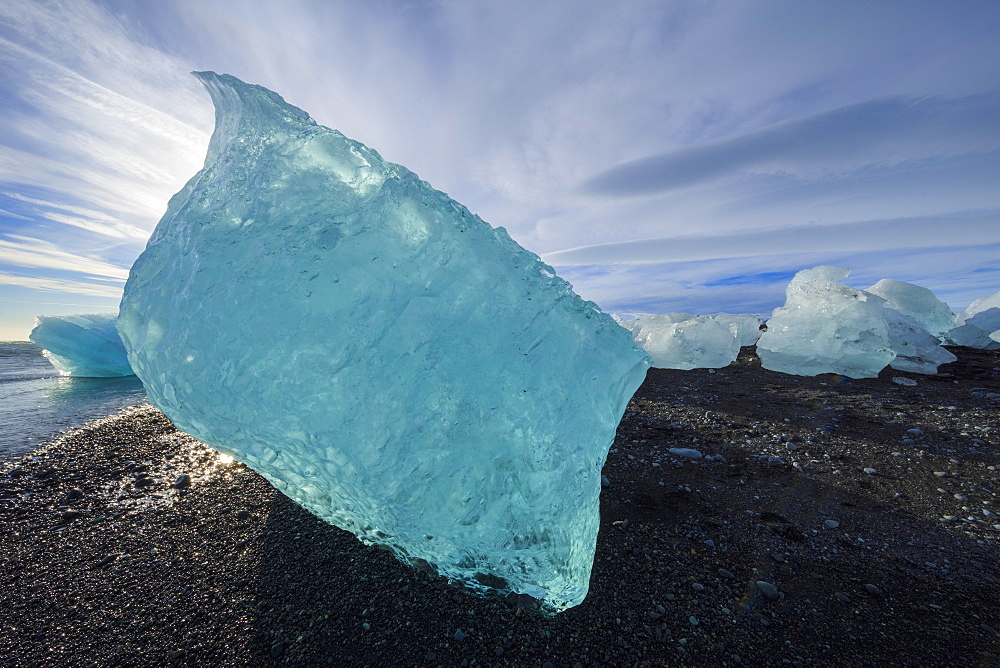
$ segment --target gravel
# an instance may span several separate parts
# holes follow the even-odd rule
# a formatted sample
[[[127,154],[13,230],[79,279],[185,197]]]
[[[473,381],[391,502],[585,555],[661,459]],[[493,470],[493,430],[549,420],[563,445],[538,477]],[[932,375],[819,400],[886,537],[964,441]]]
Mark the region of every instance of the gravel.
[[[996,402],[985,394],[1000,392],[1000,353],[955,349],[961,359],[911,388],[893,384],[889,372],[876,379],[801,378],[764,371],[750,349],[733,365],[717,372],[652,370],[626,411],[603,473],[614,484],[601,489],[601,523],[589,596],[579,607],[545,618],[519,597],[476,595],[398,560],[309,514],[241,464],[224,464],[213,450],[176,431],[156,409],[139,407],[78,430],[0,470],[0,651],[5,666],[145,665],[198,666],[436,666],[885,665],[944,666],[997,664],[996,601],[1000,599],[1000,525],[986,512],[998,504]],[[712,453],[713,460],[670,457],[671,447]],[[920,429],[905,457],[892,456],[909,429]],[[172,487],[182,473],[190,477],[190,486]],[[802,470],[782,461],[792,451]],[[827,519],[841,524],[837,531],[823,531]],[[961,390],[982,387],[981,398]],[[930,472],[953,472],[942,480]]]

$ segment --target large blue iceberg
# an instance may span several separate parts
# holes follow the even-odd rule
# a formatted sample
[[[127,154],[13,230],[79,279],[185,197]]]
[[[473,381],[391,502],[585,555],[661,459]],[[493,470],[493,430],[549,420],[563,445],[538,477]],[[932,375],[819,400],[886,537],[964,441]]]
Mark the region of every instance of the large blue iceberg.
[[[375,151],[319,124],[272,92],[225,75],[198,73],[216,105],[216,125],[204,168],[175,196],[130,275],[122,301],[119,330],[150,399],[183,430],[248,464],[313,513],[370,543],[388,546],[405,562],[424,565],[475,588],[530,594],[552,613],[580,603],[587,593],[599,521],[600,472],[627,402],[644,377],[649,359],[613,319],[579,296],[534,255],[405,168],[383,160]]]
[[[116,329],[118,315],[113,313],[60,316],[38,316],[35,326],[29,336],[30,341],[43,349],[43,353],[61,375],[80,377],[119,377],[133,375],[124,346]]]

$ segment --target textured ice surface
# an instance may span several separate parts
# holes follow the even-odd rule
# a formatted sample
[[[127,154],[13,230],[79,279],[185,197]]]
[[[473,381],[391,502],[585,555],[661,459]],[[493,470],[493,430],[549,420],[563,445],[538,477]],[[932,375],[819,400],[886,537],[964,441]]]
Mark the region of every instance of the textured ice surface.
[[[598,531],[601,470],[625,406],[644,376],[649,362],[622,327],[579,296],[534,255],[402,166],[384,161],[375,151],[317,123],[272,92],[226,75],[200,74],[216,105],[216,125],[204,167],[173,199],[126,283],[119,326],[134,369],[147,387],[149,398],[183,430],[248,464],[308,510],[368,542],[389,546],[401,560],[434,568],[471,586],[530,594],[552,612],[580,603],[586,595]]]
[[[735,337],[739,346],[750,346],[756,344],[761,334],[760,328],[761,322],[760,318],[756,315],[748,314],[738,314],[721,313],[711,317],[716,321],[727,326]]]
[[[961,324],[947,333],[947,338],[955,344],[972,348],[985,349],[1000,349],[1000,344],[994,334],[1000,334],[1000,307],[992,307],[976,311],[971,314],[967,311],[959,316]]]
[[[886,323],[890,348],[896,353],[896,357],[890,362],[890,366],[897,370],[929,375],[937,373],[938,366],[956,361],[957,357],[940,345],[940,339],[928,331],[922,322],[913,317],[892,308],[884,308],[882,314]]]
[[[622,323],[632,334],[635,342],[652,357],[653,366],[672,369],[719,368],[727,366],[735,360],[739,352],[740,344],[736,334],[731,330],[728,319],[721,322],[710,316],[697,316],[685,313],[660,314]]]
[[[60,316],[38,316],[35,326],[29,336],[31,342],[44,349],[43,353],[62,375],[82,377],[117,377],[133,375],[125,350],[116,328],[118,315],[114,313]]]
[[[974,348],[987,349],[1000,349],[1000,291],[987,297],[972,302],[967,310],[956,315],[956,327],[947,333],[947,339],[956,344]]]
[[[916,319],[886,306],[886,300],[878,296],[840,284],[851,272],[846,268],[822,266],[798,272],[786,288],[786,305],[775,310],[756,347],[764,368],[799,375],[814,375],[822,373],[836,373],[855,378],[874,377],[891,362],[895,368],[918,373],[935,373],[938,364],[954,361],[955,357],[939,346],[936,338]]]
[[[993,308],[1000,308],[1000,290],[990,296],[973,301],[963,314],[966,318],[987,310]]]
[[[955,327],[955,315],[948,305],[938,299],[930,289],[893,279],[882,279],[865,291],[887,300],[885,305],[919,320],[930,333],[941,338],[951,329]]]

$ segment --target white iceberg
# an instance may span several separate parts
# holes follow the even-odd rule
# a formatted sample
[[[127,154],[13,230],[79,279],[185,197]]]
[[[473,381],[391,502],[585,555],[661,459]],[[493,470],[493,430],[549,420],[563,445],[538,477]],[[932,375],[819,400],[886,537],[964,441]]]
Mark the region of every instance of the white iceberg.
[[[963,312],[956,315],[955,327],[946,334],[947,339],[957,345],[981,349],[1000,349],[1000,291],[987,297],[976,300]]]
[[[78,377],[120,377],[133,375],[124,346],[116,329],[118,314],[113,313],[59,316],[37,316],[35,326],[28,337],[30,341],[43,349],[43,354],[62,375]]]
[[[947,333],[947,339],[954,344],[971,348],[982,349],[1000,349],[1000,344],[997,339],[1000,334],[1000,309],[996,306],[969,314],[968,311],[962,314],[960,320],[961,324]]]
[[[125,285],[119,328],[131,361],[154,403],[181,429],[248,464],[308,510],[368,542],[388,546],[403,562],[428,565],[471,587],[529,594],[552,613],[582,602],[588,588],[598,529],[601,470],[628,400],[644,378],[649,360],[624,330],[532,254],[402,166],[386,162],[374,150],[320,125],[272,92],[225,75],[199,73],[216,106],[216,125],[204,167],[173,199]]]
[[[660,314],[622,323],[632,334],[635,343],[649,354],[655,367],[688,370],[696,368],[721,368],[730,364],[738,357],[741,341],[733,331],[742,332],[738,321],[731,330],[729,319],[720,321],[711,316],[697,316],[685,313]]]
[[[715,321],[728,327],[736,339],[738,345],[742,347],[755,345],[761,334],[761,320],[757,315],[751,314],[740,314],[721,313],[711,316]]]
[[[940,338],[955,326],[955,315],[947,304],[938,299],[931,290],[914,284],[887,278],[879,281],[864,291],[876,295],[886,300],[884,305],[917,319],[933,335]]]
[[[876,295],[839,284],[851,271],[846,268],[822,266],[798,272],[786,288],[786,304],[774,311],[757,345],[757,352],[764,368],[799,375],[816,375],[822,373],[835,373],[854,378],[876,377],[885,366],[921,373],[935,373],[938,364],[954,361],[955,357],[939,346],[936,338],[916,319],[886,306],[886,300]]]

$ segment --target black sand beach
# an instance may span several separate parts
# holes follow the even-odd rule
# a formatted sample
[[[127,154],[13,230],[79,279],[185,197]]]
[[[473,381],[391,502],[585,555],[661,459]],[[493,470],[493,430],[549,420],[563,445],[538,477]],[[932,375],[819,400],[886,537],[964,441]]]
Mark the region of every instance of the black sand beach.
[[[765,371],[748,348],[735,365],[714,372],[652,370],[630,405],[605,468],[601,526],[590,593],[584,604],[553,617],[541,617],[522,602],[475,596],[435,576],[403,566],[386,551],[363,546],[352,536],[313,517],[242,465],[221,463],[213,450],[176,431],[164,416],[150,406],[134,408],[78,430],[0,471],[0,664],[7,666],[255,666],[278,665],[391,666],[996,666],[1000,665],[1000,474],[1000,353],[953,348],[960,360],[930,378],[887,370],[877,379],[803,378]],[[696,460],[670,455],[668,448],[693,448],[722,459]],[[911,388],[892,381],[899,376],[917,381]],[[191,484],[172,487],[183,473]]]

